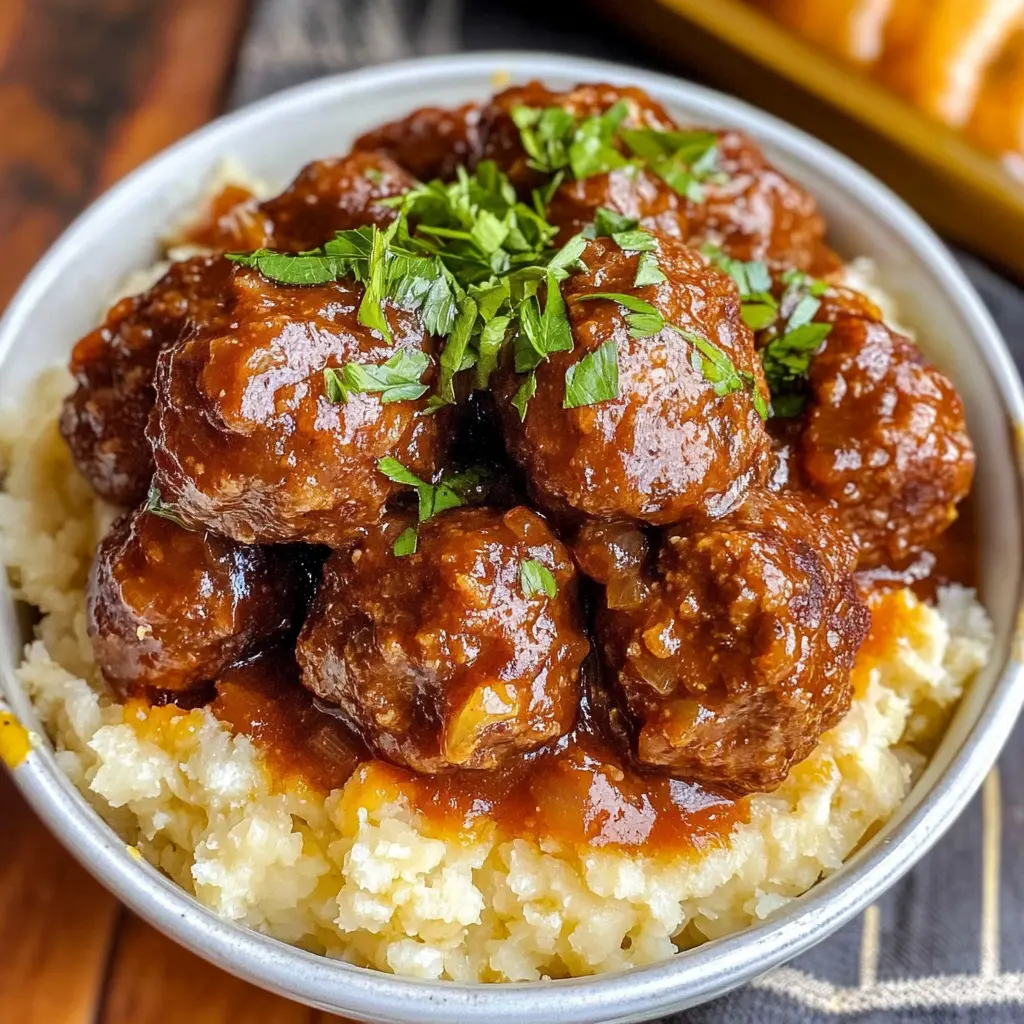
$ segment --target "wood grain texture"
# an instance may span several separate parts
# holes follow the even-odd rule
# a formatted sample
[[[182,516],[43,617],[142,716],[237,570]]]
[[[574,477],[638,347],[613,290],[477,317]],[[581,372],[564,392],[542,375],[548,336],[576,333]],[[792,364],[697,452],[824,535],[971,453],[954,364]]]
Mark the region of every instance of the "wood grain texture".
[[[232,1022],[258,1021],[262,1024],[309,1024],[313,1011],[262,991],[221,971],[170,941],[133,915],[127,913],[120,931],[102,1006],[96,1018],[97,1024],[225,1024]]]
[[[245,8],[244,0],[1,0],[0,10],[0,123],[4,129],[0,151],[0,233],[9,257],[0,264],[0,304],[4,303],[36,258],[93,196],[145,158],[209,119],[219,110]]]
[[[0,951],[0,1019],[21,1024],[90,1024],[94,1017],[119,914],[117,902],[91,878],[47,832],[20,797],[4,771],[0,769]]]
[[[0,262],[0,305],[6,301],[32,263],[94,195],[149,156],[218,113],[245,9],[245,0],[0,0],[0,235],[5,241],[5,259]],[[0,769],[0,1020],[28,1024],[223,1024],[255,1019],[264,1024],[321,1024],[339,1020],[270,995],[223,972],[182,949],[119,906],[46,832]]]

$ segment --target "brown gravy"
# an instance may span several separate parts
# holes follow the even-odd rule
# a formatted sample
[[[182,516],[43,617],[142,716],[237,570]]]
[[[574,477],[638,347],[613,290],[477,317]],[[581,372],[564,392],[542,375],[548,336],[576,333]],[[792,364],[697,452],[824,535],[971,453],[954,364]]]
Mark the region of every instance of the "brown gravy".
[[[558,742],[515,760],[501,769],[485,771],[458,770],[425,776],[370,758],[337,717],[319,709],[299,682],[290,652],[274,652],[227,671],[218,683],[211,712],[234,731],[252,737],[280,784],[302,784],[325,793],[349,783],[343,803],[352,808],[379,805],[400,796],[424,815],[432,834],[465,838],[491,826],[510,836],[552,840],[571,846],[655,849],[661,852],[698,850],[723,839],[747,816],[747,801],[732,801],[690,783],[641,772],[625,764],[605,742],[581,729]]]
[[[299,682],[292,652],[278,650],[231,669],[220,678],[210,711],[235,732],[253,738],[279,785],[303,785],[324,794],[345,787],[341,813],[354,816],[359,807],[374,807],[401,798],[424,816],[429,833],[440,837],[468,839],[492,827],[503,835],[558,842],[570,847],[613,848],[661,854],[696,852],[725,839],[749,814],[748,800],[731,800],[692,783],[636,770],[605,741],[580,727],[563,739],[491,771],[458,770],[427,776],[372,758],[338,718],[318,706]],[[922,600],[933,601],[938,587],[950,581],[975,584],[975,517],[968,501],[955,525],[909,566],[860,574],[873,611],[873,623],[854,670],[854,691],[862,690],[870,664],[890,656],[900,633],[911,627],[906,604],[886,594],[908,585]]]

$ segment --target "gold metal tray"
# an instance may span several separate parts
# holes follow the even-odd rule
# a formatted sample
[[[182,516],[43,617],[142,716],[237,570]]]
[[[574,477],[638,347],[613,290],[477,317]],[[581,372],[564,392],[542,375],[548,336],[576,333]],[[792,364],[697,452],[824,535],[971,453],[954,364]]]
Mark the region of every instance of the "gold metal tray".
[[[593,0],[603,12],[658,49],[681,60],[711,84],[768,109],[850,155],[895,189],[941,232],[1024,279],[1024,185],[1011,176],[999,161],[983,153],[959,134],[927,116],[857,70],[800,39],[755,8],[737,0]]]

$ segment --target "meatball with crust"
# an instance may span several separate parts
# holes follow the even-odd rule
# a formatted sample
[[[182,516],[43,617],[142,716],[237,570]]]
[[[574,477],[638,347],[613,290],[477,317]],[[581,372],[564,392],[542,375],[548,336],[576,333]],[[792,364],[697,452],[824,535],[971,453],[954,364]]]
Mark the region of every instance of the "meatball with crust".
[[[508,448],[525,471],[535,497],[550,511],[606,519],[636,519],[659,525],[670,524],[697,510],[719,514],[741,501],[746,489],[761,478],[770,441],[751,395],[754,388],[766,396],[751,333],[741,320],[739,298],[731,278],[706,265],[697,253],[672,240],[660,238],[656,255],[666,282],[634,288],[638,259],[607,239],[591,240],[581,257],[589,270],[572,275],[562,286],[574,343],[573,350],[554,353],[536,369],[536,390],[522,421],[511,401],[524,378],[506,364],[494,380]],[[616,343],[619,397],[576,408],[564,408],[567,370],[608,341]],[[705,338],[749,380],[735,391],[721,394],[689,339],[668,325]],[[628,312],[615,301],[583,297],[604,292],[628,294],[655,307],[667,326],[648,337],[634,337]]]
[[[544,183],[545,177],[533,168],[529,154],[524,149],[519,128],[513,119],[512,112],[519,107],[536,108],[561,107],[578,120],[601,115],[620,102],[624,102],[628,110],[621,126],[629,128],[650,128],[658,130],[673,130],[676,126],[662,105],[639,88],[615,86],[603,83],[582,85],[565,92],[552,92],[537,80],[522,86],[513,86],[495,95],[482,112],[484,139],[482,158],[494,160],[518,188],[531,188]]]
[[[88,586],[88,630],[98,664],[107,682],[122,696],[176,695],[214,678],[228,665],[286,632],[303,613],[310,586],[303,560],[293,552],[244,545],[200,531],[191,531],[142,507],[122,518],[103,539],[95,555]]]
[[[358,152],[346,157],[318,160],[307,164],[291,184],[279,195],[261,202],[230,185],[214,200],[206,216],[187,233],[185,240],[214,249],[251,251],[260,248],[296,252],[318,248],[338,231],[354,229],[370,223],[383,227],[395,219],[396,210],[380,201],[401,195],[416,184],[415,179],[387,156],[371,152]]]
[[[446,180],[454,178],[458,165],[473,167],[478,162],[483,146],[480,104],[470,103],[452,110],[433,107],[418,109],[404,118],[383,125],[358,138],[353,147],[355,151],[370,151],[384,154],[422,181],[438,178]]]
[[[869,613],[858,597],[851,574],[856,551],[827,506],[811,507],[798,496],[756,491],[739,510],[715,521],[700,516],[666,535],[647,600],[634,609],[602,609],[596,628],[610,683],[634,725],[636,757],[643,764],[735,794],[773,789],[783,781],[791,767],[809,754],[823,732],[840,720],[851,699],[850,669],[869,626]]]
[[[811,397],[795,453],[802,483],[837,506],[845,529],[857,543],[862,568],[899,563],[937,538],[956,518],[956,505],[970,491],[975,463],[974,450],[966,430],[962,401],[950,381],[937,369],[927,364],[914,344],[876,319],[839,313],[820,353],[811,362],[809,376]]]
[[[144,432],[154,400],[153,376],[157,358],[161,350],[177,342],[189,323],[218,321],[223,313],[220,302],[221,290],[232,266],[218,256],[199,256],[174,264],[158,282],[141,294],[120,300],[111,308],[102,325],[76,343],[69,365],[78,387],[64,402],[59,426],[78,468],[101,498],[119,505],[135,505],[145,497],[153,470],[152,454]]]
[[[673,130],[676,126],[663,107],[640,89],[601,84],[580,86],[568,92],[553,93],[537,81],[508,89],[496,95],[483,114],[486,130],[484,157],[495,160],[521,190],[541,185],[546,179],[531,167],[511,112],[518,106],[541,108],[560,106],[579,120],[604,113],[621,101],[627,105],[628,112],[622,123],[623,127]],[[636,220],[645,228],[675,238],[684,239],[688,233],[686,200],[657,176],[634,164],[574,181],[570,178],[559,186],[548,205],[547,219],[560,229],[557,243],[562,244],[593,221],[597,208],[604,207],[622,216]]]
[[[487,769],[566,733],[573,725],[578,703],[580,670],[589,647],[580,623],[575,572],[570,556],[542,518],[523,506],[502,513],[484,508],[451,510],[420,525],[415,553],[400,558],[393,553],[394,540],[410,525],[408,519],[393,520],[383,532],[374,532],[350,551],[335,553],[327,563],[322,585],[299,641],[298,654],[304,684],[321,699],[336,704],[368,745],[387,759],[425,773],[452,767]]]
[[[337,403],[328,397],[323,370],[348,364],[381,365],[401,349],[433,356],[434,345],[417,316],[385,303],[383,308],[394,342],[357,322],[364,287],[348,280],[310,287],[288,287],[270,282],[255,271],[239,269],[233,273],[224,294],[231,316],[230,329],[200,330],[161,356],[156,376],[157,402],[148,430],[156,462],[155,483],[165,501],[173,503],[185,519],[247,544],[302,540],[338,546],[357,529],[376,521],[397,486],[376,469],[379,458],[394,457],[419,477],[430,478],[438,467],[447,433],[447,414],[425,415],[428,397],[385,404],[378,393],[353,392]],[[431,385],[436,368],[431,360],[422,383]]]
[[[744,261],[763,260],[774,270],[797,268],[822,278],[840,270],[840,259],[825,245],[826,224],[812,195],[771,166],[755,141],[742,133],[732,130],[720,132],[717,145],[717,177],[702,183],[702,201],[688,203],[689,243],[696,247],[708,242],[719,245],[728,256]]]

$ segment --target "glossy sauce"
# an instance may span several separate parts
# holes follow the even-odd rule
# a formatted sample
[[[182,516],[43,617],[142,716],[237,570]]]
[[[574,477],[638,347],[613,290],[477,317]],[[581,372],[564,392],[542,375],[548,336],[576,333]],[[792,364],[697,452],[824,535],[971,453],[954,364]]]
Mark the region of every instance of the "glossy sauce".
[[[539,751],[515,759],[503,768],[485,771],[458,770],[424,776],[369,757],[338,718],[319,707],[299,682],[291,652],[276,652],[230,670],[220,678],[211,712],[236,732],[253,738],[277,781],[286,785],[303,784],[324,793],[346,786],[342,810],[378,806],[401,797],[426,818],[427,831],[442,838],[469,839],[496,827],[500,835],[553,841],[576,847],[635,849],[663,853],[698,850],[725,840],[735,824],[748,818],[747,801],[729,801],[694,784],[639,772],[625,765],[606,743],[582,729]]]
[[[934,603],[939,588],[952,582],[975,588],[978,584],[976,511],[973,495],[969,497],[958,506],[958,516],[951,526],[899,569],[885,566],[856,573],[856,579],[862,591],[884,591],[908,586],[923,601]]]

